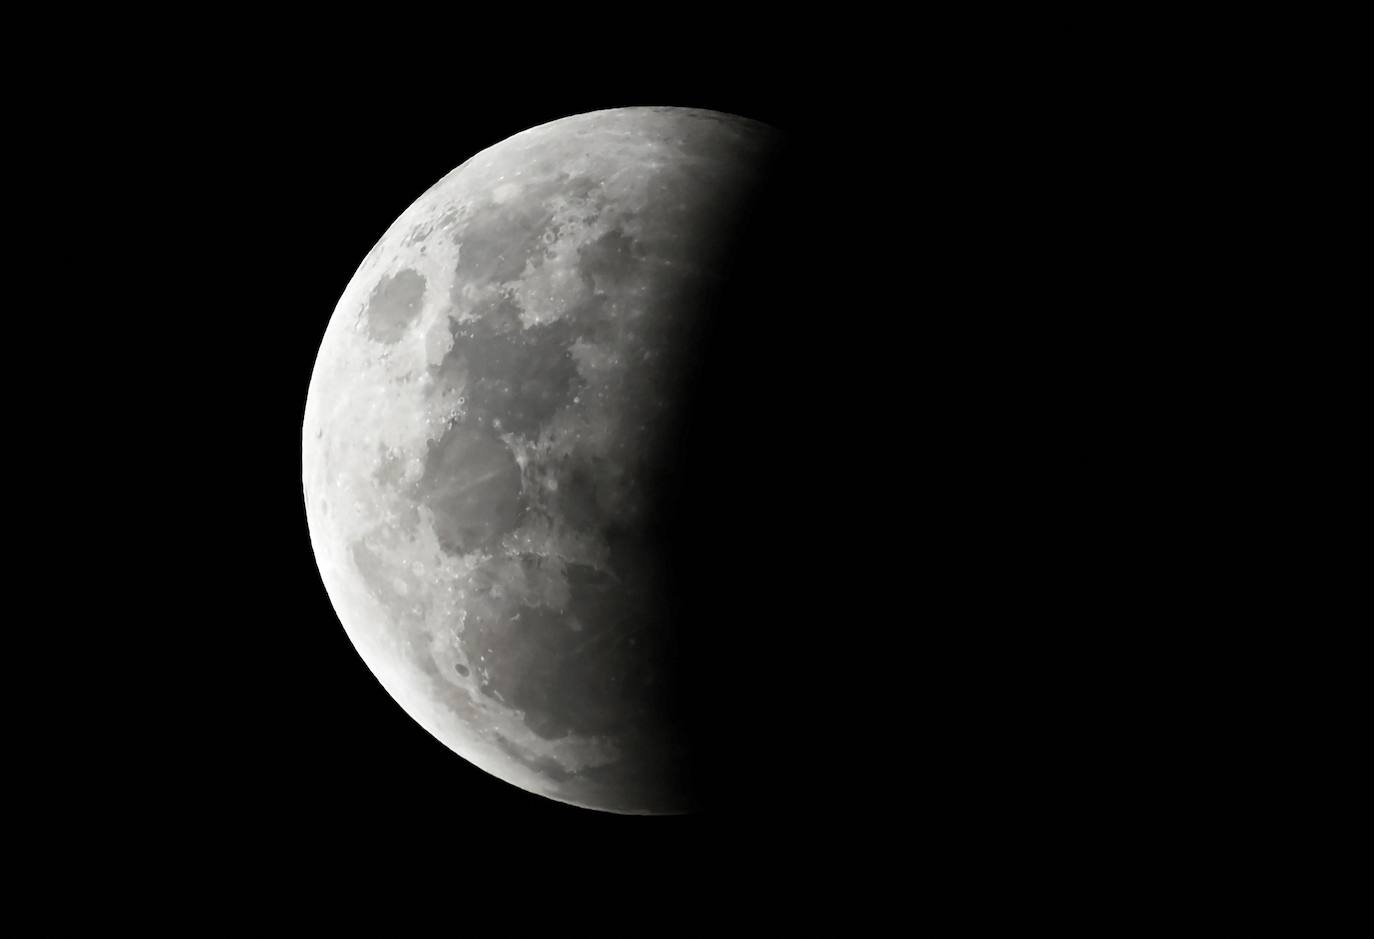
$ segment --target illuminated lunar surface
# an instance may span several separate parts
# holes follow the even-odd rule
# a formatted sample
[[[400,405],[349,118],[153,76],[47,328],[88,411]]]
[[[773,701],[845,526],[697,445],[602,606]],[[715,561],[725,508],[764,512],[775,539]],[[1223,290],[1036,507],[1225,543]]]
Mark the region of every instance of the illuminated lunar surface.
[[[672,435],[692,332],[721,267],[721,247],[774,139],[765,125],[704,110],[634,108],[582,114],[525,131],[472,157],[427,191],[397,219],[353,275],[327,327],[310,385],[303,425],[303,480],[309,528],[322,579],[341,622],[365,663],[406,712],[448,747],[484,770],[527,790],[572,804],[623,813],[676,813],[694,807],[683,777],[689,759],[675,709],[680,675],[664,604],[662,555],[651,527],[666,437]]]

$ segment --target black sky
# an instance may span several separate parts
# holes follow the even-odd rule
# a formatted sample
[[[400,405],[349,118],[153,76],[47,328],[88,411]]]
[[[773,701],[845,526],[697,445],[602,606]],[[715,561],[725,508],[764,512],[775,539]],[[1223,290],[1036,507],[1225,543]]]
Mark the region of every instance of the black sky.
[[[151,440],[175,439],[175,469],[164,467],[152,490],[160,520],[179,534],[164,560],[170,593],[156,616],[182,637],[193,667],[173,667],[181,652],[159,649],[160,674],[189,705],[168,709],[163,692],[148,694],[149,760],[177,780],[172,797],[189,824],[384,837],[398,825],[420,839],[453,830],[533,825],[552,830],[701,830],[702,818],[625,819],[574,809],[529,795],[470,766],[424,732],[387,696],[351,648],[320,583],[307,535],[300,486],[299,427],[314,357],[334,304],[364,254],[410,201],[472,154],[536,123],[604,107],[657,103],[724,110],[773,124],[793,136],[795,160],[780,167],[769,237],[754,239],[751,270],[740,278],[739,320],[701,380],[706,419],[722,428],[703,469],[712,482],[695,497],[714,522],[697,526],[678,550],[711,604],[703,608],[702,681],[720,683],[718,728],[728,728],[710,784],[731,796],[718,815],[786,829],[814,824],[863,755],[851,752],[866,723],[862,673],[877,623],[840,595],[873,593],[853,571],[866,549],[853,523],[890,510],[873,500],[884,487],[853,382],[882,383],[861,362],[883,316],[854,289],[891,251],[858,225],[837,222],[848,206],[905,212],[901,189],[875,200],[869,184],[824,157],[854,146],[848,117],[785,93],[779,81],[610,82],[593,88],[519,85],[502,94],[444,96],[416,85],[332,84],[322,76],[226,81],[203,89],[200,111],[182,124],[157,129],[159,146],[139,154],[136,198],[145,224],[165,233],[174,258],[146,327],[162,351],[157,374],[140,376]],[[176,113],[170,100],[142,117],[160,121]]]
[[[719,860],[830,867],[857,854],[817,846],[938,836],[955,852],[1046,825],[1063,799],[1088,798],[1080,763],[1110,731],[1071,664],[1113,603],[1101,596],[1120,574],[1106,545],[1139,508],[1113,482],[1129,456],[1100,430],[1130,418],[1119,381],[1131,319],[1100,314],[1140,300],[1102,221],[1126,197],[1093,173],[1115,144],[1097,132],[1100,105],[947,57],[920,58],[939,37],[888,42],[878,55],[851,35],[796,45],[780,30],[774,43],[656,58],[651,48],[592,79],[550,51],[497,55],[502,67],[438,54],[400,70],[319,49],[236,47],[201,62],[195,43],[140,62],[121,60],[84,87],[77,154],[104,174],[66,173],[74,220],[97,235],[80,336],[120,400],[98,411],[83,447],[113,468],[69,488],[97,512],[121,573],[99,591],[104,619],[132,625],[114,681],[99,754],[76,753],[90,775],[111,774],[110,807],[197,857],[225,843],[334,845],[445,857],[455,844],[579,838],[629,857],[647,849],[707,872]],[[701,385],[703,425],[717,428],[681,557],[701,587],[703,680],[719,684],[712,719],[722,731],[710,784],[731,796],[713,816],[635,820],[574,809],[527,794],[472,767],[425,733],[380,689],[339,626],[313,563],[300,487],[300,424],[314,357],[335,302],[367,250],[414,198],[473,153],[529,126],[592,109],[642,104],[711,108],[765,121],[790,134],[794,145],[778,173],[766,229],[740,278],[738,311],[764,312],[731,320]],[[1106,659],[1090,670],[1093,694],[1105,694],[1117,667]]]

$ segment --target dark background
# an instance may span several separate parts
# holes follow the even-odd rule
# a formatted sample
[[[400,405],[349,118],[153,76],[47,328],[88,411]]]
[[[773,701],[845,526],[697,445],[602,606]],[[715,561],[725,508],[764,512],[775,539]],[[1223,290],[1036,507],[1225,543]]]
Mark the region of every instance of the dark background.
[[[574,837],[623,858],[670,857],[699,871],[761,863],[817,871],[860,856],[859,842],[939,843],[952,865],[980,855],[988,843],[1027,852],[1125,772],[1100,749],[1124,732],[1116,712],[1100,705],[1124,671],[1120,614],[1122,563],[1113,535],[1150,509],[1151,493],[1120,482],[1132,455],[1106,429],[1133,419],[1126,375],[1135,360],[1123,341],[1148,297],[1111,237],[1105,214],[1135,211],[1108,166],[1121,141],[1097,120],[1103,103],[1048,64],[1037,80],[895,49],[871,57],[851,41],[842,59],[831,47],[751,45],[673,60],[646,54],[594,79],[579,69],[493,71],[467,60],[398,75],[337,57],[254,47],[204,63],[186,46],[89,88],[91,118],[77,128],[116,180],[98,195],[73,192],[74,215],[103,234],[85,346],[119,403],[102,404],[85,446],[104,455],[100,477],[81,476],[71,491],[99,495],[101,530],[118,545],[119,573],[98,593],[106,619],[134,624],[99,700],[113,704],[91,772],[113,774],[106,798],[149,837],[172,838],[195,856],[223,843],[447,855],[455,843],[494,846]],[[685,620],[698,622],[687,659],[701,676],[697,731],[709,754],[699,781],[711,810],[689,817],[625,818],[558,805],[481,773],[428,735],[391,700],[354,652],[326,597],[309,547],[300,482],[300,425],[314,357],[336,300],[364,255],[406,205],[470,155],[532,125],[588,110],[639,104],[716,108],[776,125],[790,140],[737,248],[738,268],[703,349],[672,542]]]
[[[268,875],[289,894],[338,862],[326,908],[347,913],[393,867],[411,904],[457,917],[488,906],[510,924],[559,883],[592,884],[564,920],[622,919],[640,883],[674,898],[632,924],[660,926],[697,901],[728,929],[720,898],[811,927],[816,906],[838,912],[847,932],[887,905],[903,925],[943,899],[960,916],[1075,910],[1129,882],[1143,895],[1111,912],[1135,916],[1187,877],[1205,895],[1231,860],[1209,846],[1267,839],[1271,806],[1246,803],[1289,757],[1274,748],[1261,691],[1302,699],[1290,666],[1242,662],[1309,537],[1285,538],[1270,505],[1328,488],[1276,477],[1284,457],[1317,452],[1273,432],[1276,418],[1306,425],[1331,403],[1287,400],[1307,361],[1324,367],[1338,332],[1305,350],[1287,347],[1328,267],[1295,265],[1288,251],[1323,224],[1285,217],[1276,179],[1299,201],[1345,205],[1325,175],[1286,165],[1285,145],[1326,157],[1317,132],[1329,88],[1303,86],[1285,43],[1187,19],[1110,23],[1074,14],[969,10],[963,24],[855,8],[780,13],[641,7],[631,12],[575,8],[564,25],[531,8],[458,9],[452,23],[397,8],[314,16],[56,11],[60,25],[14,24],[7,51],[6,155],[22,162],[1,192],[21,244],[9,248],[10,447],[14,510],[39,522],[11,538],[8,678],[22,685],[9,727],[35,750],[10,760],[12,831],[34,820],[39,837],[12,850],[24,871],[57,875],[57,911],[159,907],[202,884],[217,915],[255,906]],[[713,811],[682,818],[624,818],[558,806],[478,772],[419,729],[367,673],[333,614],[311,557],[300,490],[300,420],[323,325],[358,262],[404,206],[473,152],[543,120],[631,103],[706,106],[767,121],[794,135],[731,295],[720,329],[697,395],[686,489],[673,533],[695,646]],[[1267,756],[1250,774],[1213,774],[1247,733]],[[84,862],[111,899],[97,904],[69,887]],[[1287,613],[1282,649],[1311,616]]]
[[[906,764],[920,744],[908,736],[890,665],[915,616],[906,546],[920,422],[905,414],[913,368],[893,354],[910,324],[916,246],[909,227],[919,202],[900,129],[871,122],[860,108],[790,86],[801,78],[778,74],[752,81],[703,74],[526,88],[453,99],[286,71],[197,86],[195,112],[178,107],[173,86],[156,80],[127,120],[149,134],[133,157],[129,203],[144,230],[156,231],[164,262],[147,314],[148,344],[128,382],[141,395],[132,453],[152,512],[128,523],[167,546],[156,554],[161,599],[146,621],[156,640],[147,646],[152,682],[130,690],[145,703],[136,740],[153,786],[150,818],[250,838],[420,843],[528,829],[650,844],[693,843],[692,857],[713,839],[803,837],[805,832],[899,809],[914,778]],[[681,588],[680,618],[695,623],[686,659],[700,677],[692,718],[705,753],[698,782],[709,810],[691,817],[625,818],[564,806],[526,793],[472,767],[422,730],[391,700],[352,649],[319,579],[306,529],[299,469],[301,417],[315,354],[336,300],[366,252],[406,205],[470,155],[532,125],[590,109],[659,103],[721,110],[773,124],[788,140],[732,249],[736,271],[714,308],[693,390],[668,538]],[[874,186],[883,173],[901,182]]]

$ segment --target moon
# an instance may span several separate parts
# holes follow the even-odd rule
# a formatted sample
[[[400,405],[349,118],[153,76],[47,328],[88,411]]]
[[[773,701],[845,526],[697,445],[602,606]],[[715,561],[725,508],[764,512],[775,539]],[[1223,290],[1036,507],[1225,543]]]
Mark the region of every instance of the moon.
[[[678,622],[666,597],[667,562],[657,521],[685,392],[694,379],[693,338],[729,267],[728,246],[779,138],[767,125],[719,112],[674,108],[623,108],[568,117],[514,135],[456,167],[401,214],[362,262],[338,301],[323,337],[308,391],[303,424],[303,487],[309,532],[321,577],[339,619],[362,659],[400,706],[440,742],[485,771],[533,793],[582,807],[627,814],[673,814],[697,808],[689,780],[693,754],[682,706],[684,683],[710,679],[686,674],[677,659],[680,630],[710,626]]]

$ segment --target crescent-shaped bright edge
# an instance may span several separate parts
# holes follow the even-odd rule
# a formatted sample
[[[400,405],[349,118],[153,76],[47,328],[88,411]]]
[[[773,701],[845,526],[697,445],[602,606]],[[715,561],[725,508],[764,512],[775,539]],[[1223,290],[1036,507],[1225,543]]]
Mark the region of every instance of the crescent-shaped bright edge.
[[[332,607],[364,662],[403,709],[438,740],[481,769],[533,793],[588,808],[631,814],[679,813],[693,807],[680,782],[678,742],[654,712],[653,557],[634,548],[647,497],[641,455],[654,452],[673,402],[664,400],[681,363],[681,337],[696,311],[689,299],[714,275],[712,250],[737,194],[747,188],[775,134],[757,122],[709,111],[667,108],[626,108],[579,115],[533,128],[480,152],[439,181],[405,210],[361,263],[329,319],[310,383],[303,421],[303,487],[311,542]]]

